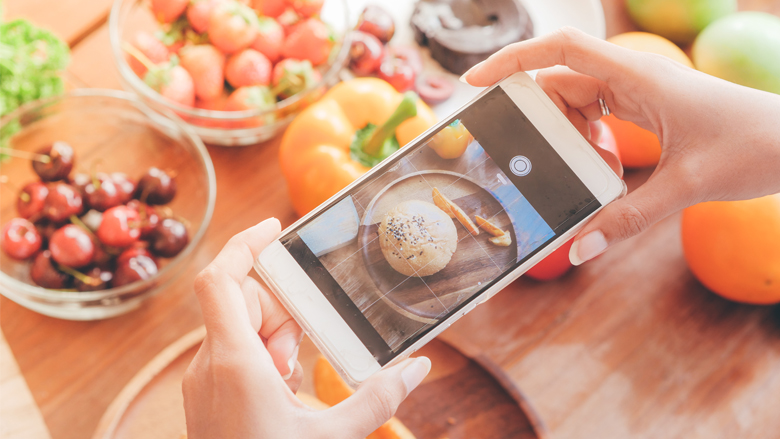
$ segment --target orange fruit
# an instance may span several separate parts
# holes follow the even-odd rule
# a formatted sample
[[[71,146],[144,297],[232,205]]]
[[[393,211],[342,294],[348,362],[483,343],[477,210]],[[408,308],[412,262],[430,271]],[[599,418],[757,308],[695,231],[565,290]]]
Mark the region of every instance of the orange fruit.
[[[632,122],[619,119],[612,114],[601,119],[610,129],[614,136],[619,153],[620,160],[624,167],[633,168],[642,168],[656,165],[659,162],[662,150],[658,137],[650,131],[640,127]]]
[[[683,50],[681,49],[671,41],[665,38],[655,34],[644,32],[628,32],[608,38],[607,41],[629,49],[644,52],[653,53],[665,56],[686,66],[693,68],[693,63]]]
[[[780,302],[780,193],[751,200],[727,202],[711,202],[699,204],[685,209],[682,218],[682,240],[685,257],[691,270],[701,283],[714,292],[730,300],[754,304],[770,304]]]
[[[623,165],[630,168],[639,168],[657,165],[661,155],[661,147],[660,142],[655,134],[628,121],[623,121],[611,115],[602,119],[612,130],[615,137]],[[628,32],[611,37],[607,41],[632,50],[659,54],[692,68],[693,64],[686,54],[672,42],[660,36],[644,32]]]

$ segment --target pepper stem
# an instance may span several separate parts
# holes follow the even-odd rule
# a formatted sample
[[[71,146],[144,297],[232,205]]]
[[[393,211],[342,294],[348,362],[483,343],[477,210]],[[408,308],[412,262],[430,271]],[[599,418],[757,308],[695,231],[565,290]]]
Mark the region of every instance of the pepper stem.
[[[394,135],[395,131],[400,124],[409,119],[417,115],[417,95],[412,92],[405,93],[401,102],[392,114],[383,125],[377,127],[363,145],[362,150],[367,154],[372,156],[378,154],[382,146],[387,139]]]

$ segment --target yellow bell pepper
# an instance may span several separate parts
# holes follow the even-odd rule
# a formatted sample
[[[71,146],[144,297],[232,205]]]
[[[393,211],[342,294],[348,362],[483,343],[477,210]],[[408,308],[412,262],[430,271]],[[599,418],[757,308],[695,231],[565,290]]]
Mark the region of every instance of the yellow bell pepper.
[[[287,181],[294,209],[300,215],[304,215],[335,194],[400,147],[404,146],[435,123],[437,119],[430,108],[413,94],[402,95],[386,82],[377,78],[357,78],[337,84],[318,101],[307,108],[296,117],[283,136],[280,148],[280,162],[282,171]]]

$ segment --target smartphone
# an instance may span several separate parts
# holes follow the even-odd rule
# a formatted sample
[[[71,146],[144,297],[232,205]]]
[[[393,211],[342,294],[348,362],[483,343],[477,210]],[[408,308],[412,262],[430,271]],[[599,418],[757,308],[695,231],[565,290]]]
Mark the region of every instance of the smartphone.
[[[354,387],[378,371],[406,358],[460,318],[510,283],[569,239],[602,207],[626,193],[626,186],[531,78],[522,71],[506,78],[479,95],[281,233],[256,259],[255,269],[342,377]]]

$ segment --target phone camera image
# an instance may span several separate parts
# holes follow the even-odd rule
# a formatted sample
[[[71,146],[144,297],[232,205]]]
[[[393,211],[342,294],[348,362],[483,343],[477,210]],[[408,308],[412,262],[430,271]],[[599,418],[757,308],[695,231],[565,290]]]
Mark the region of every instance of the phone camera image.
[[[280,239],[284,246],[378,362],[382,366],[479,295],[601,205],[544,138],[502,90],[495,89],[428,135],[382,164],[382,168]],[[532,159],[538,167],[532,174]]]
[[[405,342],[443,318],[497,277],[554,236],[554,232],[473,137],[461,120],[455,120],[385,173],[365,185],[298,231],[297,235],[348,296],[391,350],[396,350]]]

